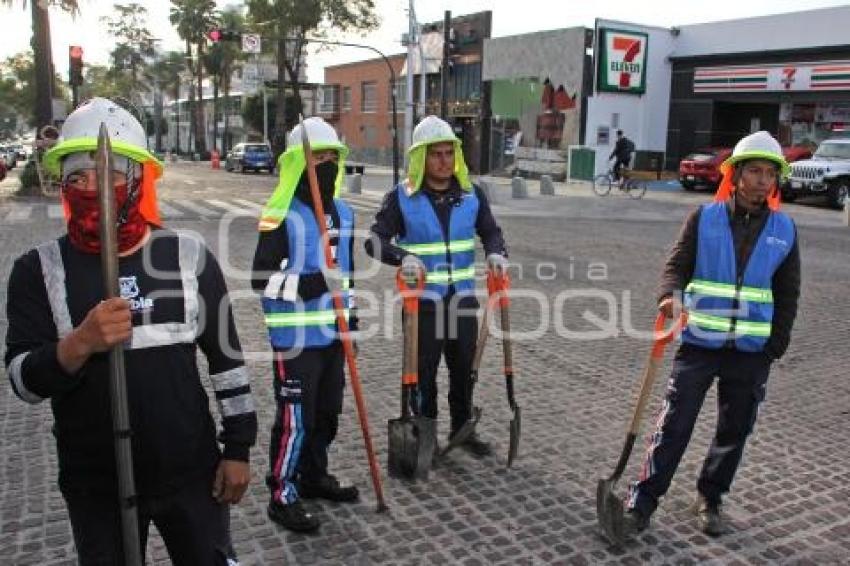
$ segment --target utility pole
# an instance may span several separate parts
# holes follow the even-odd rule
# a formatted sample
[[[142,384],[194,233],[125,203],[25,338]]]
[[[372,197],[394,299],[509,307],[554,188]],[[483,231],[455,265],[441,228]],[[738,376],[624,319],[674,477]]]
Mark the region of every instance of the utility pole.
[[[444,25],[443,30],[444,34],[443,55],[441,70],[441,87],[440,110],[440,116],[444,121],[447,117],[448,109],[448,71],[449,53],[451,38],[451,11],[446,10],[444,16]]]
[[[413,105],[414,75],[414,47],[416,39],[413,17],[413,0],[409,0],[408,13],[408,31],[406,44],[407,48],[406,71],[406,95],[405,99],[404,132],[403,145],[405,149],[410,147],[412,140],[413,118],[414,109]]]
[[[426,101],[426,68],[424,49],[422,38],[422,30],[415,13],[415,8],[411,0],[410,7],[413,27],[416,31],[416,42],[418,46],[420,62],[419,71],[419,103],[413,115],[421,120],[425,113]]]

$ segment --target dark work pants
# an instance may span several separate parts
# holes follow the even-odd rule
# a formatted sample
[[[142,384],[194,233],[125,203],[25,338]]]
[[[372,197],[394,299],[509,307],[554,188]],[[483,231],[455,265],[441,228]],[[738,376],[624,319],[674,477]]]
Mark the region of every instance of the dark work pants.
[[[194,482],[175,494],[159,498],[139,497],[138,505],[140,544],[143,554],[148,536],[149,525],[152,521],[163,538],[172,563],[177,566],[188,565],[225,565],[231,552],[228,530],[228,506],[220,504],[212,497],[212,479],[205,481]],[[123,564],[121,523],[117,497],[88,491],[64,490],[63,495],[66,501],[80,566]]]
[[[688,443],[707,391],[717,376],[718,417],[715,435],[703,464],[697,484],[698,491],[710,502],[719,504],[723,494],[728,492],[741,459],[746,441],[755,423],[759,404],[763,400],[770,367],[770,359],[764,353],[747,353],[729,349],[711,350],[683,344],[677,352],[662,408],[657,419],[656,428],[647,439],[648,448],[639,480],[630,487],[628,507],[635,508],[645,516],[649,516],[657,507],[659,498],[665,494]]]
[[[448,401],[450,412],[452,433],[459,429],[469,418],[472,392],[470,377],[475,348],[477,340],[478,323],[475,309],[456,309],[451,306],[451,302],[440,302],[435,305],[433,310],[420,308],[418,330],[418,352],[420,400],[420,408],[422,415],[431,418],[437,418],[437,405],[438,391],[436,377],[441,359],[444,355],[449,374],[449,386]]]
[[[342,408],[344,388],[344,355],[342,346],[338,341],[327,347],[306,349],[290,359],[286,359],[284,351],[275,351],[273,363],[274,381],[274,393],[277,406],[276,416],[272,427],[269,454],[269,473],[267,480],[274,500],[284,504],[292,503],[298,499],[297,481],[315,482],[328,474],[328,448],[336,437],[339,418]]]

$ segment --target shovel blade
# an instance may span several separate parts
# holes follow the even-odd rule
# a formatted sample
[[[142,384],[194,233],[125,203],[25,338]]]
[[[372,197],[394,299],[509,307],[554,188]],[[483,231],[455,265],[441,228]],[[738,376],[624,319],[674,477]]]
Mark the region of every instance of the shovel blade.
[[[476,427],[482,415],[482,409],[478,407],[473,407],[471,417],[450,439],[445,448],[440,452],[440,456],[444,456],[452,449],[464,443],[475,433]]]
[[[436,420],[422,417],[403,417],[388,421],[388,474],[392,477],[406,479],[427,479],[431,466],[436,440]]]
[[[518,453],[518,450],[521,433],[521,411],[519,406],[515,406],[513,412],[513,418],[510,422],[509,451],[507,461],[507,467],[511,467],[512,464]]]
[[[599,480],[597,487],[596,501],[597,505],[597,516],[599,525],[606,539],[613,545],[618,547],[622,545],[624,540],[624,508],[622,500],[615,495],[614,490],[616,480],[610,478]]]
[[[417,453],[417,461],[413,476],[417,479],[426,479],[431,468],[437,440],[437,423],[436,419],[424,417],[417,417],[416,420],[418,438]]]

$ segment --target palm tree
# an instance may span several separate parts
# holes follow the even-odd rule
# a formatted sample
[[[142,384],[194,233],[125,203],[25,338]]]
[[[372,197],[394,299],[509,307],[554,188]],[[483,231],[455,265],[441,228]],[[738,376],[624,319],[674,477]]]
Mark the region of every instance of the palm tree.
[[[171,93],[174,101],[176,114],[175,125],[175,142],[177,153],[180,151],[179,123],[179,105],[181,72],[186,68],[186,63],[184,55],[177,51],[168,51],[163,56],[156,59],[151,67],[151,74],[156,84],[155,87],[160,93],[160,97],[163,89],[171,89]],[[157,139],[156,142],[157,151],[162,151],[161,143],[161,139]]]
[[[222,148],[225,153],[230,147],[229,119],[230,95],[232,76],[235,70],[240,67],[244,56],[239,46],[230,42],[223,42],[220,44],[221,50],[221,86],[224,94],[225,106],[223,114],[224,128],[222,139]],[[244,19],[240,9],[235,7],[229,7],[221,13],[221,25],[225,29],[241,33],[245,28]]]
[[[48,10],[48,6],[56,6],[64,11],[75,15],[79,13],[79,3],[75,0],[53,0],[45,1],[30,0],[32,18],[33,38],[32,43],[36,73],[36,96],[35,115],[38,132],[45,125],[52,123],[52,99],[55,88],[51,71],[53,69]],[[0,0],[0,5],[11,6],[16,3],[16,0]],[[22,9],[27,9],[27,0],[21,0]]]
[[[195,122],[194,126],[195,144],[195,151],[202,154],[206,152],[206,148],[204,132],[203,89],[203,56],[207,32],[218,25],[218,14],[214,0],[171,0],[170,22],[177,28],[178,35],[185,40],[187,49],[187,57],[192,59],[191,46],[195,45],[195,74],[197,82],[197,104],[195,108]]]
[[[203,61],[204,67],[211,80],[213,91],[213,149],[218,150],[217,140],[218,136],[218,120],[219,110],[218,99],[219,87],[222,77],[222,66],[223,56],[222,43],[214,43],[204,56]]]

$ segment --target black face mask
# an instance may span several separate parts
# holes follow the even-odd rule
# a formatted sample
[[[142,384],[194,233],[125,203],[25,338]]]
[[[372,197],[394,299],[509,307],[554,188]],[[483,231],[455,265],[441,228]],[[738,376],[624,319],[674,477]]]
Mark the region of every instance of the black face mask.
[[[331,202],[334,196],[336,180],[338,172],[338,164],[332,161],[324,161],[315,167],[320,192],[323,205],[326,206]],[[302,174],[296,192],[296,197],[306,204],[312,204],[311,194],[306,169]]]

